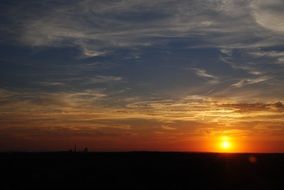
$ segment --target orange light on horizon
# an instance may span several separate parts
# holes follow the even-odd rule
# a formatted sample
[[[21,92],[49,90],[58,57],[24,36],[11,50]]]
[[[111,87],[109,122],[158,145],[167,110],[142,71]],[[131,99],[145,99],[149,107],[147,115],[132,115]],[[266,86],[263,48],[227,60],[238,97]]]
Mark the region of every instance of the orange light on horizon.
[[[227,136],[221,136],[218,141],[218,145],[217,150],[219,152],[234,152],[234,148],[232,138],[231,138]]]
[[[223,141],[221,145],[223,149],[229,149],[231,147],[231,143],[227,141],[224,141],[224,143]]]

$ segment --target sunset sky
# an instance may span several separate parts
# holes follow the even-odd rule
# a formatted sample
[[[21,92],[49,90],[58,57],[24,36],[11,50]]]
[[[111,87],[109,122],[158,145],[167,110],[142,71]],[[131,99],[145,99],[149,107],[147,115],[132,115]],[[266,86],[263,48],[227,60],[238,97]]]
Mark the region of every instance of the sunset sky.
[[[214,152],[226,151],[227,142],[222,142],[222,138],[230,139],[230,152],[284,152],[284,0],[80,0],[1,0],[0,5],[0,151],[52,151],[73,149],[75,143],[80,150],[86,147],[93,151],[130,151],[134,150],[167,151],[198,151]]]

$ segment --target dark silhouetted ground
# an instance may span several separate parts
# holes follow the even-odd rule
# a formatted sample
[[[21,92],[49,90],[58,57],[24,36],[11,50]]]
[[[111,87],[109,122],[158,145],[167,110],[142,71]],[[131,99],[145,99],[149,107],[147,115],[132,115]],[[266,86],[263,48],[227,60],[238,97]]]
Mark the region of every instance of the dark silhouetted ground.
[[[0,190],[17,189],[105,189],[139,189],[144,190],[153,189],[157,190],[170,189],[176,190],[181,189],[248,189],[252,190],[257,189],[284,189],[284,154],[228,154],[182,153],[142,152],[118,153],[73,153],[63,152],[61,153],[0,153],[0,162],[1,179]]]

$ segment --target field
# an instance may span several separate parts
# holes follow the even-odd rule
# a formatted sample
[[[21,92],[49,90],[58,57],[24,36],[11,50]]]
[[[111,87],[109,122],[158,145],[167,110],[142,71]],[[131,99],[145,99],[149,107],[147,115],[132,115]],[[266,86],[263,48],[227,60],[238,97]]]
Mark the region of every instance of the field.
[[[1,153],[0,158],[1,180],[0,189],[6,190],[11,189],[283,189],[284,185],[284,154],[229,154],[195,153],[173,153],[151,152],[106,153],[78,153],[59,152],[55,153]]]

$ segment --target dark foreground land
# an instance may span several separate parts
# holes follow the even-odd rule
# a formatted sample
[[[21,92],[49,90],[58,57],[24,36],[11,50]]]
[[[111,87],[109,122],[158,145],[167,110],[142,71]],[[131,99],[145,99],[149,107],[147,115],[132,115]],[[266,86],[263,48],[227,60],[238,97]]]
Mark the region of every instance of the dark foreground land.
[[[146,189],[153,189],[157,190],[170,189],[236,189],[284,189],[284,154],[225,154],[179,153],[141,152],[119,153],[63,153],[0,153],[0,170],[1,174],[0,183],[0,189],[6,190],[11,189]]]

